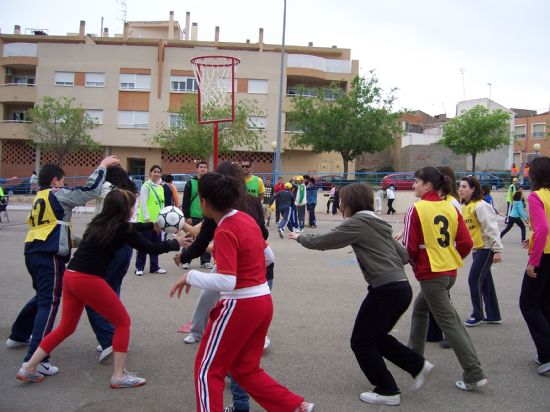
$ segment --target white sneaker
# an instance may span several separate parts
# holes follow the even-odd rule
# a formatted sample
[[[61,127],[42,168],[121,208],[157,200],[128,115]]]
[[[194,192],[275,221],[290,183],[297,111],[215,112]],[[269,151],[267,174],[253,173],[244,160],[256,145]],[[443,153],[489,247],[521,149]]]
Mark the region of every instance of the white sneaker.
[[[101,353],[99,357],[99,362],[102,363],[112,357],[113,353],[113,348],[114,347],[110,346],[101,351]]]
[[[188,270],[190,268],[190,264],[188,263],[184,263],[180,264],[181,269],[186,270]]]
[[[143,270],[140,270],[136,269],[135,271],[135,275],[138,276],[143,276],[144,273]]]
[[[41,362],[37,367],[36,371],[44,375],[51,376],[56,374],[59,372],[59,368],[55,366],[51,365],[51,363],[49,362]]]
[[[269,337],[267,335],[265,338],[263,350],[264,352],[268,351],[271,347],[271,341]]]
[[[191,344],[196,343],[200,341],[200,339],[198,339],[193,335],[190,332],[187,337],[184,338],[184,342],[187,344]]]
[[[103,350],[102,346],[101,345],[97,345],[96,350],[96,351],[101,353]]]
[[[415,392],[421,389],[426,383],[434,367],[434,365],[429,362],[430,361],[424,360],[424,365],[422,369],[414,379],[414,382],[411,388],[413,392]]]
[[[480,388],[486,385],[487,385],[488,381],[487,378],[485,378],[473,383],[467,383],[462,381],[458,381],[456,382],[456,386],[460,389],[464,391],[472,391],[478,388]]]
[[[314,410],[315,405],[312,403],[308,403],[310,402],[303,401],[300,405],[300,406],[296,408],[294,412],[313,412]]]
[[[360,394],[360,400],[367,403],[394,406],[400,405],[400,394],[385,396],[387,395],[381,395],[374,392],[365,392]]]
[[[542,375],[545,374],[550,371],[550,362],[546,362],[548,363],[541,364],[537,369],[537,373]]]
[[[162,268],[159,268],[155,271],[154,271],[150,273],[157,274],[166,274],[167,272],[166,270]]]
[[[279,228],[278,231],[279,235],[281,239],[284,238],[284,229]]]
[[[209,269],[212,269],[213,267],[213,265],[209,262],[205,263],[200,265],[201,268]]]
[[[24,342],[12,340],[13,339],[8,338],[5,343],[5,344],[8,349],[12,349],[29,345],[29,341]]]

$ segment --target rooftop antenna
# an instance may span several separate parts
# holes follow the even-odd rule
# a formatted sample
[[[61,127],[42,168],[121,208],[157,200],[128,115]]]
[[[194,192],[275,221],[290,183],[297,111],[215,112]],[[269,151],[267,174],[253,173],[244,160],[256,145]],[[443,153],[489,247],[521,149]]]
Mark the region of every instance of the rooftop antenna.
[[[117,19],[122,21],[124,25],[125,22],[126,24],[127,18],[127,4],[126,0],[116,0],[117,8],[117,12],[119,12],[121,17],[117,17]]]
[[[461,75],[462,80],[462,84],[463,100],[467,100],[465,98],[465,83],[464,72],[465,72],[463,67],[461,67],[460,66],[459,71]]]
[[[489,82],[485,83],[489,86],[489,90],[488,97],[490,101],[491,99],[492,83]]]

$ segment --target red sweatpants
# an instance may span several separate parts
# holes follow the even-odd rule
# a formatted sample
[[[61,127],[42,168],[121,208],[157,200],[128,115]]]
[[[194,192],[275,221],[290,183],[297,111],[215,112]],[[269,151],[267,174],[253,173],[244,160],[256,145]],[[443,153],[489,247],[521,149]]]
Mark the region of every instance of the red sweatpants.
[[[130,334],[130,318],[124,306],[117,295],[104,279],[97,276],[74,271],[66,270],[63,277],[62,298],[62,313],[59,325],[41,341],[39,346],[48,354],[75,331],[85,305],[87,305],[114,325],[115,330],[113,337],[113,351],[118,352],[127,352]]]
[[[302,397],[291,392],[272,378],[259,367],[265,339],[273,314],[271,294],[254,298],[221,300],[210,313],[210,319],[200,345],[195,362],[195,381],[197,412],[223,412],[223,400],[224,380],[228,372],[246,392],[268,412],[293,412],[304,401]]]

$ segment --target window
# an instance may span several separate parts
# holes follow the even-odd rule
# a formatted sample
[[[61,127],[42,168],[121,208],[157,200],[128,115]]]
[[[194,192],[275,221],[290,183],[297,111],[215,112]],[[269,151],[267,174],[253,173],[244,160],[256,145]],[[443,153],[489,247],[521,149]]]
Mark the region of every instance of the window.
[[[533,124],[532,127],[532,137],[535,138],[544,138],[546,133],[545,128],[545,124]]]
[[[85,76],[85,86],[88,87],[104,87],[105,85],[105,73],[86,73]]]
[[[198,85],[194,77],[178,76],[171,76],[170,81],[170,92],[198,92]]]
[[[20,123],[27,122],[27,115],[26,111],[20,110],[14,110],[10,112],[10,116],[9,119],[11,122]]]
[[[58,86],[74,86],[74,72],[55,72],[55,85]]]
[[[149,127],[149,112],[129,111],[118,111],[118,117],[117,122],[119,128],[143,128],[145,129]]]
[[[120,90],[150,90],[151,86],[151,75],[131,74],[120,74]]]
[[[268,80],[257,80],[249,79],[248,82],[248,93],[261,94],[267,94],[268,92]]]
[[[183,127],[183,116],[180,114],[174,113],[170,113],[169,116],[169,128],[179,128]]]
[[[86,115],[97,124],[102,125],[103,123],[103,110],[97,109],[89,109],[91,110],[86,110]]]
[[[263,130],[266,129],[267,123],[267,117],[265,116],[250,116],[249,115],[247,124],[249,129],[259,129]]]
[[[35,82],[35,79],[33,75],[15,75],[12,82],[10,83],[20,86],[34,86]]]
[[[514,133],[515,140],[516,139],[525,139],[526,137],[526,127],[525,125],[521,125],[519,126],[515,126]]]

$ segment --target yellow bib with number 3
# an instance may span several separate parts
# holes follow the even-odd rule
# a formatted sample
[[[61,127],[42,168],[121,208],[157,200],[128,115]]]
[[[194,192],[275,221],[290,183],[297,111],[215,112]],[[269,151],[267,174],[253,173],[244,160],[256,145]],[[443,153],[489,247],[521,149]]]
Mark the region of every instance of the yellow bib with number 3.
[[[440,272],[454,270],[464,265],[455,245],[455,240],[457,232],[458,220],[456,208],[446,201],[432,201],[420,200],[414,204],[419,216],[423,234],[425,247],[429,258],[431,268],[433,272]]]
[[[49,189],[39,191],[33,201],[32,209],[26,222],[30,225],[30,229],[25,240],[26,243],[38,240],[45,241],[57,225],[57,218],[49,201],[50,189]]]

